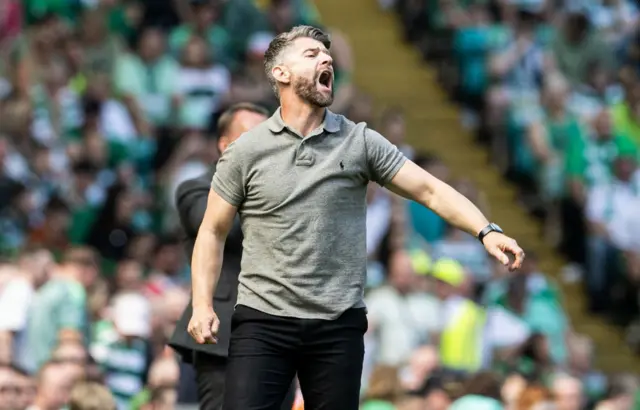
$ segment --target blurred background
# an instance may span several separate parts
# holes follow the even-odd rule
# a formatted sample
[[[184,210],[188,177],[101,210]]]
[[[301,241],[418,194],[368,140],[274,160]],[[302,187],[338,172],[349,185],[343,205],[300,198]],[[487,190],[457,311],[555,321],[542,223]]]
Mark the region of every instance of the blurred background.
[[[526,248],[528,258],[520,274],[509,274],[491,260],[477,240],[446,225],[437,215],[373,185],[369,188],[367,225],[369,326],[362,390],[363,410],[528,409],[639,409],[640,341],[640,173],[637,168],[640,139],[640,7],[634,0],[348,0],[163,0],[0,0],[0,285],[0,410],[106,408],[112,397],[120,409],[197,408],[193,370],[179,362],[165,343],[189,298],[189,267],[182,247],[173,196],[180,182],[203,174],[217,158],[215,122],[221,110],[235,102],[250,101],[274,111],[277,104],[262,70],[262,56],[273,36],[298,24],[318,25],[332,34],[336,79],[334,110],[379,131],[422,167],[460,190]],[[300,396],[295,409],[305,408]]]

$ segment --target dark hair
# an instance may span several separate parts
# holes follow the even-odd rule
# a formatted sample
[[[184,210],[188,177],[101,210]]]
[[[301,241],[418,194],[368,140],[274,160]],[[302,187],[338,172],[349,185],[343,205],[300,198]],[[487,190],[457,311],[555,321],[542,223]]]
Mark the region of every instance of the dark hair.
[[[154,254],[161,252],[164,248],[174,246],[180,245],[181,242],[179,237],[176,235],[170,235],[168,234],[158,239],[155,245],[153,253]]]
[[[258,105],[251,103],[238,103],[231,106],[222,112],[219,117],[217,123],[217,135],[222,136],[226,134],[234,119],[237,113],[242,111],[246,111],[263,115],[268,117],[269,113],[265,108]]]
[[[85,116],[96,116],[100,114],[101,106],[101,102],[98,100],[94,98],[88,97],[83,100],[83,112]]]
[[[277,83],[272,73],[272,69],[278,64],[278,61],[284,50],[290,46],[294,41],[300,38],[311,38],[320,42],[328,49],[330,49],[331,43],[330,36],[320,29],[312,26],[301,25],[293,28],[289,31],[281,33],[270,42],[269,46],[264,55],[264,65],[266,74],[271,84],[275,94],[279,97]]]
[[[56,195],[49,199],[46,205],[45,209],[45,213],[48,214],[58,212],[63,212],[67,213],[70,212],[70,209],[66,202],[63,199]]]
[[[575,12],[568,15],[565,23],[567,27],[571,27],[577,33],[581,36],[585,34],[591,29],[591,25],[590,21],[588,17],[585,13],[581,12]]]
[[[13,200],[17,199],[20,196],[28,192],[29,191],[26,185],[20,182],[11,180],[7,185],[8,185],[8,189],[7,190],[10,198]]]
[[[497,375],[491,372],[480,372],[470,377],[464,384],[464,395],[477,395],[495,399],[496,400],[501,401],[501,384]]]
[[[83,174],[96,175],[99,169],[93,162],[86,158],[82,158],[75,162],[72,166],[72,170],[74,174]]]

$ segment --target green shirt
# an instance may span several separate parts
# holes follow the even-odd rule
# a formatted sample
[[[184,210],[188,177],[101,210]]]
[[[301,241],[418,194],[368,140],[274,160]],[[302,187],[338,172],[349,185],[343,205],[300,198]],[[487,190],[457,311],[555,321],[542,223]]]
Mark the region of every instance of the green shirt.
[[[178,73],[178,64],[171,57],[163,57],[152,64],[145,64],[137,55],[127,54],[118,59],[115,66],[114,83],[116,91],[121,94],[127,94],[135,96],[148,119],[156,125],[166,125],[171,117],[171,99],[175,91],[176,78]]]
[[[106,385],[112,393],[120,409],[126,409],[130,407],[135,397],[143,391],[147,380],[147,376],[152,357],[149,343],[141,339],[133,339],[129,343],[119,339],[115,330],[109,330],[108,325],[102,323],[102,328],[96,335],[96,339],[92,345],[91,350],[92,356],[101,367],[106,377]]]
[[[475,395],[466,395],[453,402],[449,409],[450,410],[503,410],[504,408],[502,404],[498,401],[494,399],[487,397]]]
[[[578,141],[574,141],[569,148],[567,160],[567,177],[580,179],[590,187],[603,183],[608,183],[612,175],[612,165],[616,158],[621,155],[637,155],[637,148],[633,142],[627,137],[621,134],[618,134],[607,140],[597,140],[587,137]]]
[[[587,80],[587,64],[584,62],[598,62],[610,67],[614,58],[612,58],[610,50],[605,44],[597,33],[593,32],[580,44],[576,45],[572,44],[567,41],[562,33],[557,34],[552,44],[553,52],[559,68],[564,75],[570,80],[572,84],[576,85]]]
[[[58,335],[61,330],[68,329],[80,332],[86,336],[88,331],[87,298],[84,287],[78,282],[64,278],[53,278],[38,290],[34,299],[26,329],[26,340],[25,355],[22,359],[22,363],[28,371],[36,372],[50,357],[58,342]]]
[[[396,410],[396,407],[391,403],[386,401],[376,400],[368,400],[361,406],[360,410]]]
[[[110,35],[105,41],[98,45],[84,48],[84,57],[82,70],[85,74],[89,75],[97,73],[103,73],[112,74],[114,68],[115,62],[124,49],[124,46],[120,38],[114,35]]]
[[[575,116],[571,115],[566,115],[563,119],[556,120],[546,116],[544,121],[545,129],[545,136],[548,145],[554,154],[550,161],[538,167],[538,179],[541,190],[541,194],[548,199],[555,199],[564,195],[566,184],[566,176],[565,174],[568,154],[572,145],[580,142],[583,138],[583,129]]]
[[[33,125],[32,129],[35,138],[42,143],[46,144],[57,139],[56,133],[58,130],[60,134],[63,138],[74,132],[82,123],[82,111],[79,96],[70,88],[66,88],[59,91],[54,100],[42,85],[34,85],[30,91],[30,98],[33,108]],[[57,119],[55,116],[54,104],[58,104]],[[53,127],[57,122],[59,129],[57,130]]]
[[[627,135],[634,141],[636,145],[640,146],[640,123],[632,111],[626,103],[627,102],[619,102],[610,109],[613,117],[614,127],[615,131],[622,134]]]
[[[68,235],[70,243],[76,245],[84,244],[91,229],[100,212],[101,208],[96,206],[86,205],[86,206],[74,208],[71,217],[71,224],[69,228]]]
[[[22,0],[27,24],[31,24],[37,19],[48,13],[53,13],[62,18],[66,21],[75,24],[82,9],[82,0]]]

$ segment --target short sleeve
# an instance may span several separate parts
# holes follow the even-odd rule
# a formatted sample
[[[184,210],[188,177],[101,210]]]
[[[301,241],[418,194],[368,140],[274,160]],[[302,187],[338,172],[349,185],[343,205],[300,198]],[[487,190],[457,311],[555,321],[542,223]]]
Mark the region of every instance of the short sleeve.
[[[243,169],[243,154],[241,146],[237,145],[237,141],[228,146],[217,163],[216,170],[212,182],[212,189],[226,201],[237,208],[244,201],[245,195],[245,173]]]
[[[369,179],[383,186],[390,182],[406,161],[405,157],[399,149],[380,134],[372,129],[365,128],[364,132],[365,146]]]

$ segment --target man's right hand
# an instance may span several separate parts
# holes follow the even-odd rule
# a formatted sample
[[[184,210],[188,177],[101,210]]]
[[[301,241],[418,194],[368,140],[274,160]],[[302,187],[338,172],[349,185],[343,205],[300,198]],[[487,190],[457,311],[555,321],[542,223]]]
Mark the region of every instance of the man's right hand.
[[[214,344],[218,342],[217,335],[220,323],[218,318],[214,311],[211,307],[203,308],[195,308],[194,306],[192,316],[188,325],[188,332],[198,344]]]

